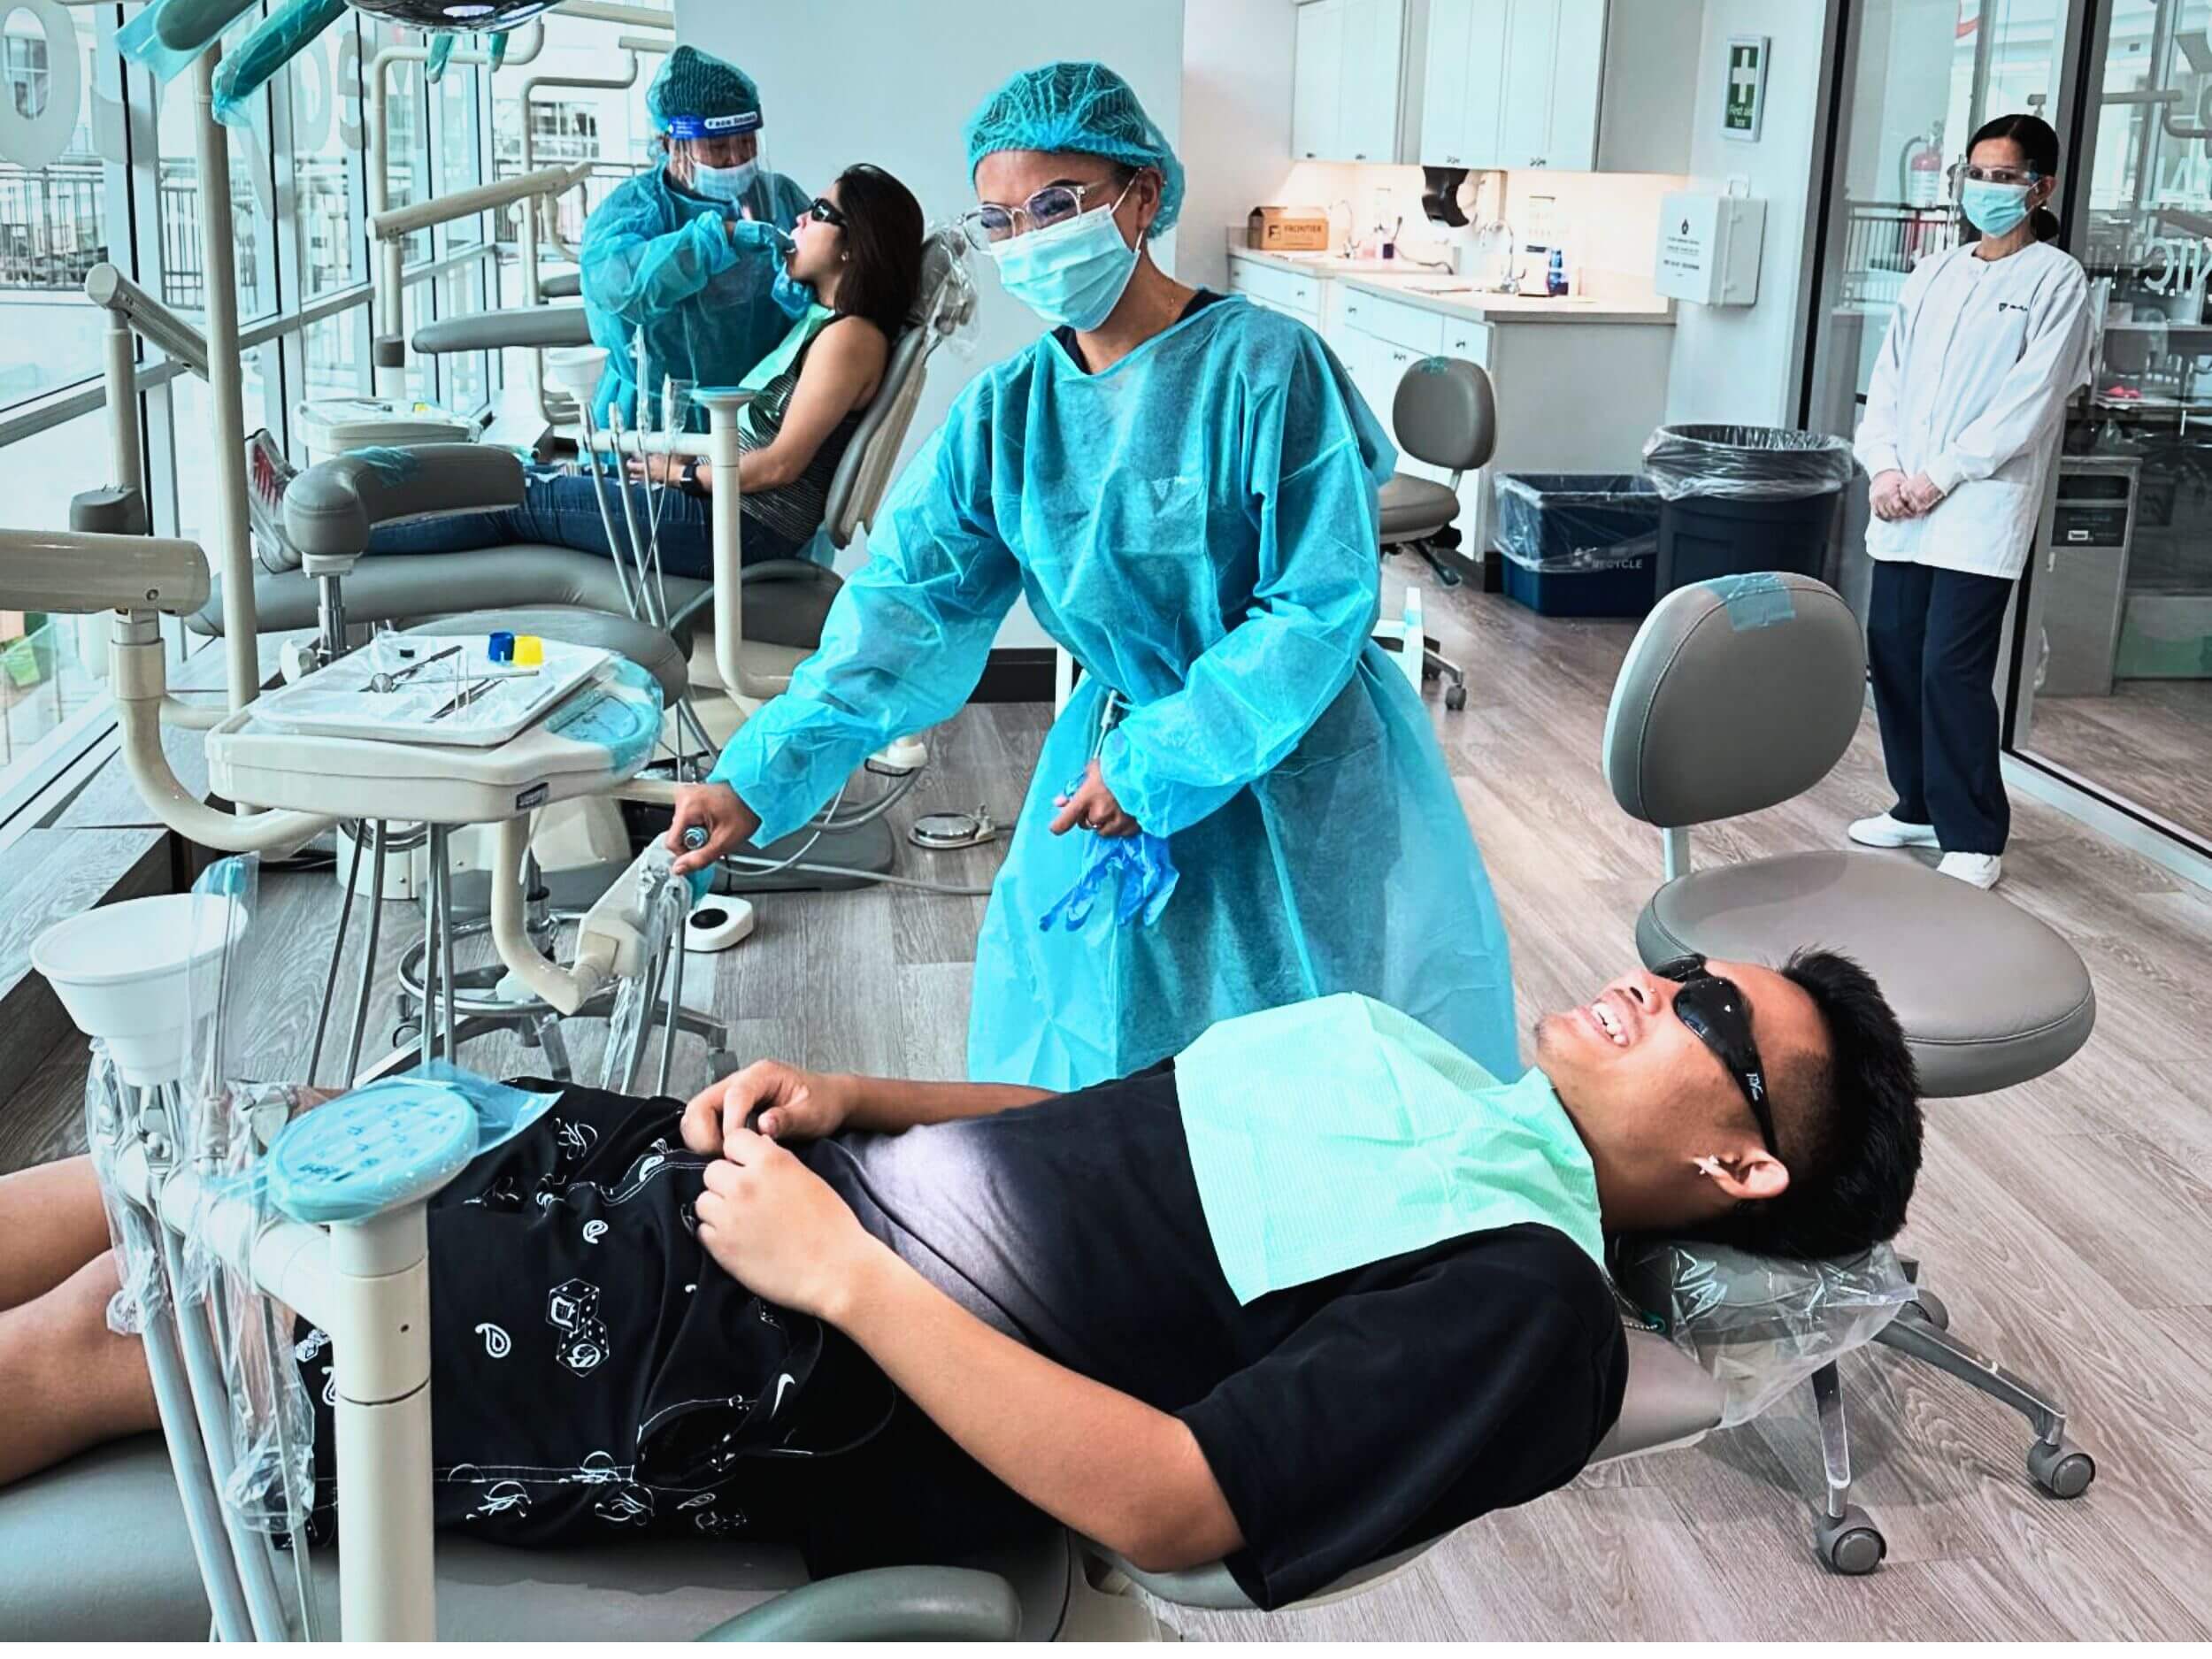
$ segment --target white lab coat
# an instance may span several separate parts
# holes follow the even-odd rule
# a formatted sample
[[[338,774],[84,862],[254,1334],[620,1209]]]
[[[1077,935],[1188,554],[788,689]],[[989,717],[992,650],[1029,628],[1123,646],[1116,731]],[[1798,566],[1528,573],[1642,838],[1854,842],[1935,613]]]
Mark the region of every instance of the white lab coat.
[[[2039,242],[1994,262],[1977,258],[1970,243],[1924,262],[1907,278],[1874,371],[1854,449],[1870,477],[1894,469],[1909,478],[1924,472],[1946,495],[1934,509],[1918,518],[1870,521],[1866,545],[1870,557],[2012,580],[2025,569],[2039,521],[2047,467],[2057,447],[2067,400],[2090,374],[2090,289],[2080,264],[2055,246]]]

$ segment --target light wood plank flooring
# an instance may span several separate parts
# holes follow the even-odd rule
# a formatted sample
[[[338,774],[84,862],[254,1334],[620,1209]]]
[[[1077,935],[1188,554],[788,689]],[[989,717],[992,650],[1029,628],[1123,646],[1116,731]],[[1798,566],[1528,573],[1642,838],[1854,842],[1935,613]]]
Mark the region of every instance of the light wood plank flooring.
[[[1815,1564],[1807,1540],[1819,1463],[1808,1410],[1787,1407],[1701,1446],[1596,1471],[1559,1494],[1465,1528],[1399,1579],[1355,1601],[1293,1617],[1178,1616],[1193,1638],[2032,1639],[2212,1636],[2212,1022],[2202,1014],[2212,971],[2212,898],[2023,800],[2005,893],[2065,933],[2089,960],[2100,992],[2101,1025],[2086,1052],[2056,1074],[1999,1095],[1937,1103],[1909,1246],[1922,1254],[1962,1334],[2061,1392],[2101,1471],[2089,1494],[2071,1505],[2044,1499],[2024,1479],[2024,1425],[1984,1399],[1881,1351],[1846,1362],[1861,1501],[1886,1530],[1891,1555],[1872,1579],[1839,1580]],[[1431,624],[1470,672],[1471,705],[1458,715],[1431,706],[1513,933],[1523,1014],[1580,1000],[1632,960],[1632,920],[1658,877],[1658,841],[1617,811],[1596,770],[1605,703],[1629,626],[1543,621],[1491,596],[1431,595]],[[880,890],[763,899],[757,937],[721,963],[710,993],[744,1056],[772,1052],[813,1065],[958,1074],[979,901]],[[937,762],[914,807],[1014,809],[1045,726],[1039,707],[972,708],[932,739]],[[1806,799],[1698,836],[1706,859],[1832,843],[1846,820],[1886,803],[1870,720],[1844,765]],[[266,902],[291,940],[270,970],[283,1014],[254,1036],[266,1064],[299,1066],[310,1034],[297,986],[319,982],[333,913],[326,876],[272,875]],[[52,1155],[74,1141],[83,1064],[71,1040],[0,1114],[0,1168]],[[995,849],[950,856],[906,855],[906,872],[958,881],[987,876]],[[696,1082],[704,1055],[687,1041],[678,1080]],[[410,934],[412,918],[392,907],[387,941]],[[485,1050],[475,1064],[523,1064],[520,1054]]]
[[[2035,703],[2028,750],[2118,795],[2200,837],[2212,840],[2212,680],[2138,680],[2117,682],[2108,697],[2040,697]]]

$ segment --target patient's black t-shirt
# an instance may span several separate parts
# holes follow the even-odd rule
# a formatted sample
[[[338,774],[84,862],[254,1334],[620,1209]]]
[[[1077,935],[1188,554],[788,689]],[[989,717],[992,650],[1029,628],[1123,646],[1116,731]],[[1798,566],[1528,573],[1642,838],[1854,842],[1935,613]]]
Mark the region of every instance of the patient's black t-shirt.
[[[1197,1440],[1248,1543],[1227,1564],[1244,1592],[1263,1608],[1300,1600],[1358,1567],[1560,1486],[1580,1470],[1617,1416],[1626,1379],[1627,1354],[1609,1289],[1595,1265],[1556,1230],[1528,1225],[1465,1237],[1240,1305],[1219,1270],[1189,1162],[1171,1068],[991,1117],[885,1136],[844,1135],[801,1154],[906,1261],[978,1317],[1073,1369],[1183,1418]],[[964,1503],[996,1514],[1002,1490],[948,1444],[923,1448],[912,1433],[886,1438],[885,1455],[927,1461],[933,1521],[953,1526]],[[864,1448],[850,1472],[880,1494]]]

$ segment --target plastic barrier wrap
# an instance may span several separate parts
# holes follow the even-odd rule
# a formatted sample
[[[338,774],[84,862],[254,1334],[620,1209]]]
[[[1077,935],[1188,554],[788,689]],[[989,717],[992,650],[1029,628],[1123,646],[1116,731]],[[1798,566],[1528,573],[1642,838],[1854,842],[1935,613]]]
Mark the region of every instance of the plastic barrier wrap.
[[[1745,501],[1795,499],[1840,491],[1851,480],[1855,465],[1851,445],[1843,438],[1792,429],[1733,425],[1686,425],[1658,427],[1647,442],[1642,454],[1647,473],[1662,497],[1669,502],[1695,495]]]
[[[265,82],[345,13],[347,0],[290,0],[285,7],[259,25],[224,61],[215,74],[212,107],[217,119],[227,126],[244,127],[251,125],[255,97]]]
[[[1660,497],[1651,482],[1638,474],[1501,474],[1494,480],[1497,547],[1507,557],[1525,569],[1546,572],[1584,572],[1612,567],[1655,554],[1658,547]]]
[[[111,1160],[127,1128],[134,1122],[137,1108],[135,1091],[124,1082],[104,1042],[93,1041],[86,1088],[86,1135],[108,1222],[119,1283],[105,1310],[108,1328],[120,1335],[143,1334],[149,1321],[166,1303],[168,1294],[155,1240],[145,1218],[116,1199]]]
[[[1838,1356],[1873,1340],[1916,1295],[1893,1248],[1880,1244],[1858,1257],[1812,1262],[1755,1255],[1703,1241],[1640,1241],[1624,1245],[1617,1262],[1617,1281],[1631,1303],[1653,1317],[1673,1342],[1724,1386],[1723,1425],[1747,1422]]]

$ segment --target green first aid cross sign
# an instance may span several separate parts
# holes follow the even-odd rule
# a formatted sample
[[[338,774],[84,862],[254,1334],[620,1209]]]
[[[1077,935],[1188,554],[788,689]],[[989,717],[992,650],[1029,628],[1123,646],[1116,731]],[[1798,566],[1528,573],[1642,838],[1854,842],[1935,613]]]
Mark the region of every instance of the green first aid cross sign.
[[[1728,40],[1723,128],[1725,137],[1744,142],[1758,142],[1763,123],[1764,86],[1770,47],[1769,37],[1759,35],[1734,35]]]

